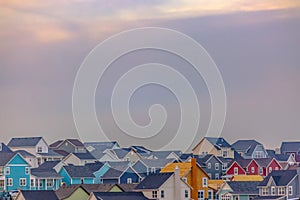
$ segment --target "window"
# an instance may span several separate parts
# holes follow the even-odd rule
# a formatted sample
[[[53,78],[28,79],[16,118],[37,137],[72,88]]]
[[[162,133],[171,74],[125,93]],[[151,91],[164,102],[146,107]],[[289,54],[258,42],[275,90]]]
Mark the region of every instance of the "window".
[[[222,152],[222,156],[226,158],[227,156],[228,158],[228,154],[227,150],[226,150]]]
[[[211,169],[211,163],[208,163],[207,166],[208,169]]]
[[[187,190],[185,190],[185,198],[189,198],[189,191]]]
[[[26,167],[25,169],[25,173],[27,176],[30,172],[29,171],[29,167]]]
[[[7,186],[13,186],[13,179],[12,178],[8,178],[7,181]]]
[[[155,173],[156,172],[156,168],[154,167],[151,168],[151,173]]]
[[[39,180],[39,187],[43,187],[43,181],[41,180]]]
[[[6,167],[5,173],[6,175],[10,175],[10,167]]]
[[[238,175],[238,167],[234,167],[234,175]]]
[[[2,179],[0,182],[0,188],[3,189],[4,187],[4,181]]]
[[[273,172],[272,171],[272,167],[269,167],[269,173]]]
[[[198,190],[198,200],[203,200],[204,198],[204,191],[202,190]]]
[[[279,168],[277,167],[275,167],[275,170],[279,170]]]
[[[231,198],[229,194],[223,194],[225,195],[221,195],[221,200],[230,200]]]
[[[162,190],[161,193],[161,198],[164,198],[165,196],[164,190]]]
[[[187,178],[185,177],[183,177],[182,180],[187,183]]]
[[[225,163],[222,165],[222,169],[225,170],[227,169],[227,163]]]
[[[4,168],[0,167],[0,175],[3,175],[3,169]]]
[[[51,179],[47,179],[47,187],[53,187],[53,180]]]
[[[132,178],[127,178],[127,184],[131,184],[132,182]]]
[[[219,174],[220,173],[216,173],[215,175],[215,179],[220,179]]]
[[[262,196],[267,196],[268,194],[268,189],[266,188],[262,188]]]
[[[239,196],[234,196],[234,200],[239,200]]]
[[[285,190],[284,187],[279,187],[278,190],[278,195],[284,195],[285,194]]]
[[[42,153],[43,152],[43,148],[40,146],[37,147],[37,152],[40,153]]]
[[[152,198],[157,198],[157,191],[152,191]]]
[[[35,179],[30,179],[30,187],[35,187]]]
[[[214,199],[213,198],[213,192],[214,191],[210,190],[208,192],[208,200]]]
[[[275,193],[275,187],[273,185],[271,188],[271,195],[273,195],[274,197]]]
[[[84,180],[85,179],[81,178],[81,184],[84,184]]]
[[[255,172],[255,168],[253,167],[251,167],[251,173],[254,173]]]
[[[202,185],[203,187],[207,187],[208,185],[208,179],[206,178],[202,178]]]
[[[215,163],[215,170],[219,170],[219,163]]]
[[[26,179],[24,178],[20,178],[20,182],[19,185],[22,186],[26,186]]]
[[[290,186],[288,188],[288,195],[293,195],[293,188],[294,187]]]
[[[259,167],[259,173],[262,174],[263,174],[263,168],[261,167]]]
[[[255,156],[253,157],[258,158],[263,158],[263,152],[261,151],[256,151]]]

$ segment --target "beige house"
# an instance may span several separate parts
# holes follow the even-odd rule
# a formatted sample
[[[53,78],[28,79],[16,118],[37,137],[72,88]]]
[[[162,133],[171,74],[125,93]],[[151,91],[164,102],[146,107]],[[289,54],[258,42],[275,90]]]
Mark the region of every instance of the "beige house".
[[[213,137],[204,137],[193,149],[193,154],[197,155],[201,155],[212,154],[216,156],[220,156],[226,158],[234,158],[234,151],[230,144],[223,138],[221,137],[217,138]]]
[[[191,196],[190,192],[191,188],[187,183],[180,178],[180,172],[178,168],[178,167],[173,171],[175,172],[167,173],[163,173],[155,174],[148,176],[136,187],[135,191],[141,192],[145,195],[144,196],[150,199],[163,200],[190,200]]]

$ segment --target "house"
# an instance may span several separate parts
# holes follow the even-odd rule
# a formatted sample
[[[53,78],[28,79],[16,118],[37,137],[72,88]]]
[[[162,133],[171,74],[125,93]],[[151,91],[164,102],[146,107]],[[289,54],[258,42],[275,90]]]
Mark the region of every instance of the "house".
[[[258,185],[259,191],[260,199],[269,199],[273,197],[274,199],[278,199],[282,198],[287,199],[298,199],[300,195],[300,169],[299,167],[295,170],[283,170],[273,171]]]
[[[59,175],[63,177],[62,180],[62,184],[68,186],[72,184],[94,184],[94,182],[95,176],[88,166],[80,166],[69,165],[62,167],[59,173]]]
[[[167,200],[189,200],[190,198],[190,193],[191,187],[184,181],[180,178],[180,172],[178,168],[175,168],[174,172],[162,173],[156,174],[152,174],[144,178],[141,183],[137,185],[135,191],[142,192],[143,192],[144,196],[148,198],[148,199]]]
[[[204,137],[192,150],[194,155],[201,155],[212,154],[216,156],[221,156],[225,158],[234,158],[234,151],[230,144],[222,137],[217,138],[215,137]]]
[[[12,151],[10,148],[3,143],[0,142],[0,153],[4,152],[9,153],[13,152]]]
[[[225,179],[230,179],[232,176],[237,175],[246,175],[245,165],[246,166],[247,166],[251,160],[247,160],[244,159],[240,160],[233,160],[229,167],[227,169],[224,176],[222,177]]]
[[[56,172],[54,168],[55,166],[59,161],[47,161],[37,168],[33,168],[31,169],[30,182],[30,189],[33,190],[56,190],[61,186],[62,180],[62,176],[61,176]]]
[[[255,140],[239,140],[237,141],[231,145],[234,149],[236,151],[245,159],[260,158],[267,158],[268,156],[267,152],[263,145]]]
[[[225,180],[224,180],[218,179],[220,180],[209,180],[208,183],[208,188],[213,191],[213,196],[211,196],[213,197],[209,196],[208,199],[219,199],[217,193],[223,185],[225,182]]]
[[[84,145],[80,140],[76,139],[68,139],[64,140],[59,140],[53,143],[49,146],[52,150],[62,150],[69,153],[87,153],[87,150]]]
[[[259,181],[241,181],[243,182],[237,181],[227,181],[221,188],[218,192],[217,194],[218,194],[220,200],[251,200],[258,196],[259,195],[259,191],[257,187],[260,183]]]
[[[59,200],[59,199],[54,191],[49,190],[43,191],[36,191],[24,190],[20,190],[15,199],[16,200],[41,200],[39,199],[48,200]]]
[[[269,157],[272,158],[276,159],[280,164],[283,170],[284,169],[288,169],[290,165],[291,166],[296,165],[297,163],[296,159],[294,155],[295,154],[276,154],[274,150],[267,150]]]
[[[130,184],[132,183],[136,183],[140,182],[142,178],[139,174],[139,173],[135,171],[132,167],[129,162],[111,162],[107,164],[109,164],[110,168],[102,177],[101,179],[103,184],[110,184],[114,183],[115,184],[126,183]]]
[[[97,160],[91,153],[87,152],[85,153],[71,153],[63,159],[63,163],[68,164],[76,165],[80,165],[82,166],[88,163],[93,163],[97,161]]]
[[[101,161],[102,157],[106,154],[103,152],[109,149],[115,149],[120,148],[119,144],[115,141],[111,141],[113,142],[88,142],[84,143],[85,148],[98,160]]]
[[[12,138],[8,144],[7,146],[12,150],[15,151],[24,150],[29,153],[35,156],[37,160],[37,165],[33,165],[32,167],[36,167],[46,161],[53,160],[60,160],[64,157],[48,148],[48,145],[45,140],[41,137],[27,137],[25,138]],[[30,164],[34,164],[34,161],[33,163]]]
[[[149,200],[142,194],[144,193],[138,192],[112,192],[114,193],[106,192],[93,192],[88,199],[89,200]]]
[[[150,174],[155,173],[159,173],[162,168],[169,163],[171,163],[175,161],[174,159],[142,159],[137,161],[132,165],[133,169],[137,172],[143,177],[147,176]]]
[[[101,162],[110,161],[133,161],[133,162],[138,160],[142,158],[141,157],[134,149],[130,148],[119,148],[115,149],[108,149],[104,151],[104,154],[100,160]]]
[[[180,173],[180,177],[192,188],[190,192],[193,199],[198,199],[196,198],[203,199],[208,198],[208,196],[212,196],[213,191],[208,189],[208,183],[209,177],[207,173],[198,165],[195,158],[191,158],[191,162],[177,163],[170,163],[165,166],[161,171],[160,173],[165,173],[174,172],[175,169],[178,168]]]
[[[90,193],[81,185],[70,185],[72,186],[62,187],[60,188],[55,192],[57,196],[60,200],[87,200],[89,197]]]
[[[272,158],[262,158],[258,159],[255,159],[255,161],[259,166],[259,175],[266,176],[270,173],[275,170],[279,170],[281,169],[281,165],[280,164],[276,159]]]
[[[282,142],[280,148],[280,153],[283,154],[287,155],[292,154],[296,157],[296,155],[300,155],[300,142]]]
[[[208,155],[201,156],[197,156],[196,158],[197,162],[206,172],[209,175],[210,179],[219,179],[221,178],[223,174],[223,170],[222,168],[223,164],[221,160],[216,157],[215,155],[211,154],[206,154]]]
[[[26,161],[20,154],[16,153],[7,153],[3,152],[1,153],[0,154],[0,191],[12,191],[20,189],[24,189],[26,190],[30,189],[30,166]]]
[[[15,153],[19,153],[26,161],[29,165],[30,164],[31,167],[38,167],[38,162],[36,156],[24,150],[17,150],[19,151],[15,151]]]

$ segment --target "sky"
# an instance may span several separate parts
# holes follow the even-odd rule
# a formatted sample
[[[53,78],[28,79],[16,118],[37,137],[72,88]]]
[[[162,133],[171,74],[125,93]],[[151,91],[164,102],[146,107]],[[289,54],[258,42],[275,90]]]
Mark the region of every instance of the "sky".
[[[11,137],[42,136],[50,143],[61,138],[78,138],[72,114],[72,90],[77,71],[87,54],[97,45],[110,36],[129,29],[145,27],[160,27],[173,29],[181,32],[196,40],[206,49],[217,65],[223,78],[227,96],[227,115],[222,135],[230,142],[240,139],[256,139],[270,148],[277,148],[281,141],[299,140],[300,122],[300,91],[300,61],[300,2],[296,0],[269,0],[261,1],[233,0],[229,1],[215,0],[208,1],[200,0],[170,0],[162,1],[130,0],[102,1],[90,0],[64,0],[44,1],[32,0],[22,1],[0,1],[0,140],[7,143]],[[106,84],[98,87],[96,97],[98,119],[102,121],[106,132],[119,132],[109,112],[109,99],[114,77],[132,65],[156,60],[182,70],[186,64],[168,54],[149,50],[123,58],[113,64],[113,69],[106,78]],[[144,125],[149,121],[147,110],[152,104],[162,102],[171,115],[164,128],[164,132],[174,132],[178,126],[179,114],[178,103],[172,94],[163,88],[155,86],[146,86],[136,92],[131,105],[132,115],[137,123]],[[198,83],[190,72],[184,72],[192,82],[199,99],[202,113],[198,137],[195,143],[200,140],[207,127],[209,116],[209,96],[203,80]]]

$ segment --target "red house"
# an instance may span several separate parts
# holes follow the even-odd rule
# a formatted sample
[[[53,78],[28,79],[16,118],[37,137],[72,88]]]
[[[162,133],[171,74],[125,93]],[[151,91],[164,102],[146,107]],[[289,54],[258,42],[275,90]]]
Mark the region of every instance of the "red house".
[[[281,170],[281,166],[277,160],[273,158],[261,158],[259,159],[255,159],[255,160],[259,167],[259,175],[266,176],[274,170]]]
[[[262,172],[260,171],[260,167],[258,163],[253,159],[252,159],[249,163],[246,168],[246,171],[247,175],[259,175],[263,176]]]
[[[244,169],[237,161],[233,161],[233,163],[228,167],[226,173],[225,171],[226,177],[230,177],[229,178],[235,175],[246,175],[246,171]]]

